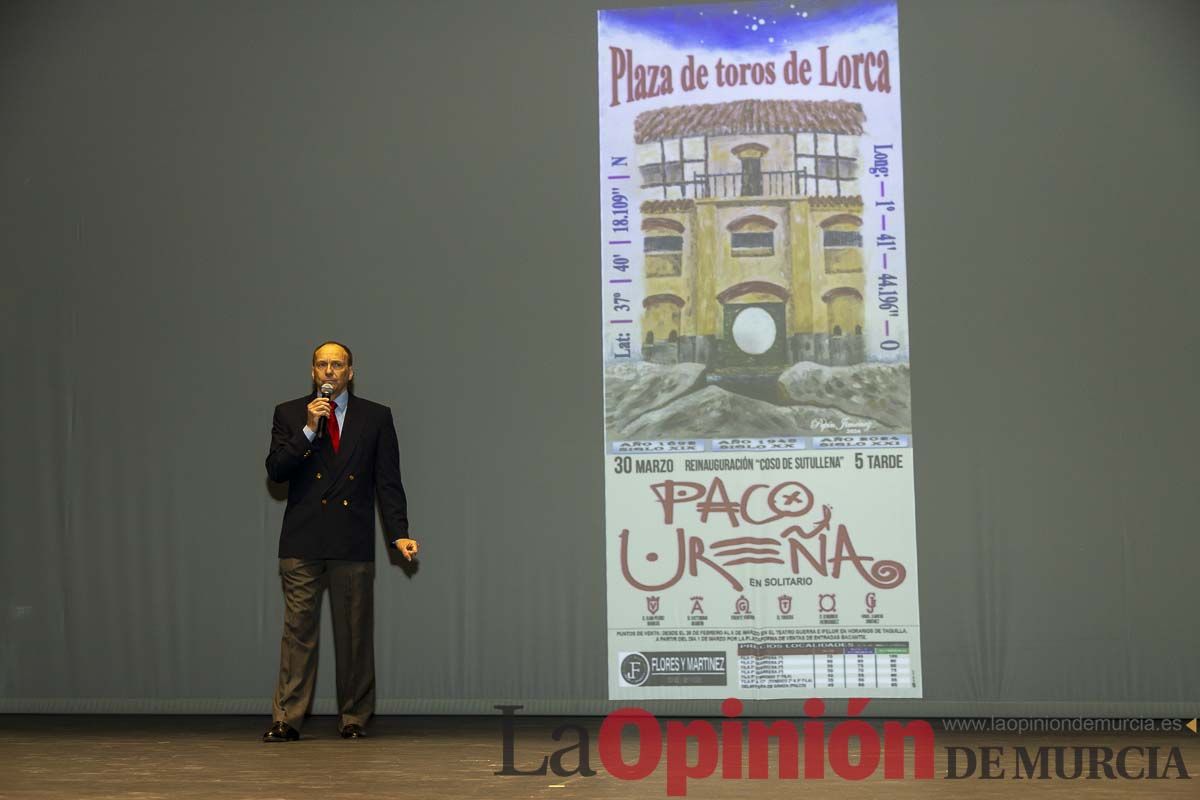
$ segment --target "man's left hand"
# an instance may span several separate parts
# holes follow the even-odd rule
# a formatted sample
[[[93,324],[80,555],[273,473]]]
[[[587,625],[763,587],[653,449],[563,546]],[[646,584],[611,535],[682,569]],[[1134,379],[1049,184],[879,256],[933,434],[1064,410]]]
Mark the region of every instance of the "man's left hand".
[[[415,539],[407,538],[401,538],[394,541],[394,545],[403,555],[408,561],[412,561],[413,557],[417,555],[419,551],[419,544]]]

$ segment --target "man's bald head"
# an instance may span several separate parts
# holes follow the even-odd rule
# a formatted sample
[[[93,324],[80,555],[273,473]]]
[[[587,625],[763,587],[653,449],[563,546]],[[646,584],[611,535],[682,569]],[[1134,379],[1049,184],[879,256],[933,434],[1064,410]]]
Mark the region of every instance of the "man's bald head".
[[[344,360],[347,366],[353,366],[353,355],[350,349],[345,345],[337,341],[329,340],[318,345],[313,352],[313,362],[315,365],[319,353],[325,348],[332,346],[339,348],[344,352]]]

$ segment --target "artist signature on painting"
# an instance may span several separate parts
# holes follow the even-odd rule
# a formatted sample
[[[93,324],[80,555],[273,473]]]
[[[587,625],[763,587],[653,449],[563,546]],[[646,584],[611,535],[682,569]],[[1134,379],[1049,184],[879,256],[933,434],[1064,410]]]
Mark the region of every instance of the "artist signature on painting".
[[[854,433],[866,433],[873,427],[874,423],[870,421],[858,420],[844,416],[839,421],[823,417],[816,417],[810,422],[811,429],[819,431],[834,431]]]

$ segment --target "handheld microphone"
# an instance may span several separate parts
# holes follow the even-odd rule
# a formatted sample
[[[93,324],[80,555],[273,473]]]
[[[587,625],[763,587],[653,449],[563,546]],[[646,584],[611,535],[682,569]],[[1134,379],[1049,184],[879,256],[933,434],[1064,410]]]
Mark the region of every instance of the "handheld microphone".
[[[316,438],[320,439],[324,437],[328,422],[328,417],[323,416],[319,418],[317,423]],[[333,394],[333,384],[326,382],[320,388],[320,396],[326,398],[331,398]]]

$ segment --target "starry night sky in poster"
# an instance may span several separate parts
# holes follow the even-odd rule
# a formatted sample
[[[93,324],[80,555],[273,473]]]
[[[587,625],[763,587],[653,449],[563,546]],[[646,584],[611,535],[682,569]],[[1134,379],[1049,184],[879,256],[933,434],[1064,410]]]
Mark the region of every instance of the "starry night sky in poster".
[[[805,2],[759,2],[609,10],[600,13],[604,23],[618,29],[652,35],[675,46],[738,49],[786,50],[796,45],[861,25],[893,22],[896,9],[892,0],[809,0]]]

